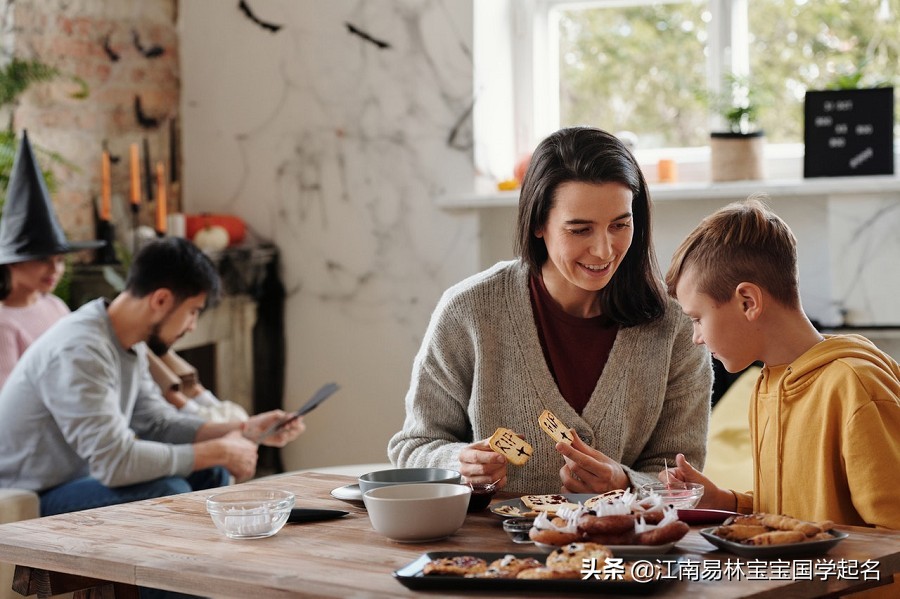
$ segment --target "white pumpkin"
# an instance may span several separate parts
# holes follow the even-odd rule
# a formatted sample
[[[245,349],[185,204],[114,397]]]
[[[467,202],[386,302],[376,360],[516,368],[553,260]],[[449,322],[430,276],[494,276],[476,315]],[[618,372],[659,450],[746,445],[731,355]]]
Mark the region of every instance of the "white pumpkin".
[[[210,225],[198,230],[193,239],[193,243],[204,252],[209,253],[223,251],[228,245],[230,240],[228,232],[224,227],[217,225]]]

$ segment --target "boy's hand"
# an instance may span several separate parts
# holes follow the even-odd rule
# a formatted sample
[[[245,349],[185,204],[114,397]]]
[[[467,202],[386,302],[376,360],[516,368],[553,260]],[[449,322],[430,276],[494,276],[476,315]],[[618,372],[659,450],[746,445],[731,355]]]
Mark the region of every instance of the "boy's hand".
[[[691,465],[681,452],[676,457],[676,466],[667,470],[662,470],[658,475],[658,479],[664,483],[670,480],[678,480],[684,482],[698,483],[704,485],[704,493],[696,508],[731,510],[736,510],[736,497],[731,491],[717,487],[714,483]]]
[[[629,480],[622,466],[599,451],[589,446],[582,441],[574,429],[570,429],[573,440],[571,444],[560,442],[556,444],[556,450],[565,458],[565,464],[560,470],[560,477],[563,484],[561,489],[561,493],[602,493],[616,489],[623,489],[629,487]]]
[[[488,438],[468,445],[461,450],[458,458],[460,463],[459,471],[466,481],[472,483],[492,483],[499,480],[497,488],[502,489],[507,483],[507,458],[491,449]]]

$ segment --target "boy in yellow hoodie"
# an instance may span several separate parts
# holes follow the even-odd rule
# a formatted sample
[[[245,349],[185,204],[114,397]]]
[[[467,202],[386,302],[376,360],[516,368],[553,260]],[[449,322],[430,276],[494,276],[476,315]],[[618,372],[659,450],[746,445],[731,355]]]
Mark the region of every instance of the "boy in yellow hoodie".
[[[900,529],[900,502],[895,487],[900,465],[900,369],[897,362],[860,335],[821,335],[806,317],[799,298],[796,240],[789,227],[760,201],[752,198],[725,207],[704,219],[677,249],[665,280],[669,291],[693,322],[695,343],[704,344],[729,372],[739,372],[755,361],[765,362],[750,403],[750,431],[754,449],[754,490],[746,493],[719,488],[679,455],[667,475],[686,481],[702,483],[706,488],[700,507],[785,514],[808,521],[831,520],[839,524]]]

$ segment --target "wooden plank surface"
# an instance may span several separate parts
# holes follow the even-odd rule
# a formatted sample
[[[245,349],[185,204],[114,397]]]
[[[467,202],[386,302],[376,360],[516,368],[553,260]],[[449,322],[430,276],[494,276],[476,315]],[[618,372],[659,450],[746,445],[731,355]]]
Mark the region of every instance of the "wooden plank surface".
[[[422,544],[401,544],[384,538],[372,529],[364,509],[332,498],[329,491],[353,481],[348,477],[311,473],[300,473],[248,482],[246,486],[282,488],[297,494],[297,507],[347,510],[352,513],[342,519],[304,524],[288,524],[274,537],[252,540],[230,540],[217,531],[205,510],[205,498],[212,492],[200,492],[0,525],[0,561],[56,572],[216,597],[400,597],[417,595],[392,578],[391,573],[428,551],[468,551],[529,552],[533,547],[513,544],[502,530],[500,518],[486,511],[468,516],[463,529],[444,541]],[[672,581],[653,596],[690,596],[729,599],[743,596],[812,597],[847,590],[861,581],[743,580],[696,582]],[[900,533],[843,527],[852,534],[825,556],[829,559],[879,560],[883,574],[900,571]],[[740,559],[717,551],[694,530],[676,546],[677,552],[694,561]]]

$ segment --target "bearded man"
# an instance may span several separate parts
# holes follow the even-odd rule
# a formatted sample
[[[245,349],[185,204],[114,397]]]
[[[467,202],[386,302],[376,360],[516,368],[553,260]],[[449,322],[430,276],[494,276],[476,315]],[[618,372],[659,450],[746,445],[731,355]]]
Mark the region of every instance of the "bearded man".
[[[147,243],[135,257],[128,274],[125,290],[110,302],[102,298],[90,302],[57,323],[28,348],[0,392],[0,488],[13,487],[35,490],[40,496],[42,516],[221,486],[234,479],[249,479],[255,472],[259,437],[287,415],[279,409],[254,416],[245,422],[208,422],[196,416],[182,413],[165,401],[149,373],[147,351],[163,355],[176,340],[193,329],[203,308],[218,299],[220,282],[217,271],[208,258],[193,244],[181,238],[167,238]],[[265,444],[280,447],[297,437],[305,428],[301,420],[295,420],[265,439]]]

